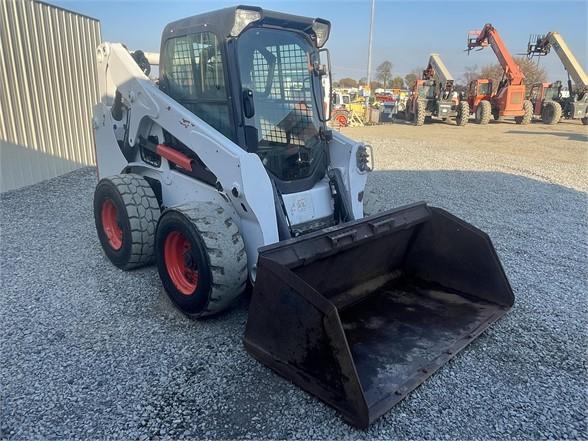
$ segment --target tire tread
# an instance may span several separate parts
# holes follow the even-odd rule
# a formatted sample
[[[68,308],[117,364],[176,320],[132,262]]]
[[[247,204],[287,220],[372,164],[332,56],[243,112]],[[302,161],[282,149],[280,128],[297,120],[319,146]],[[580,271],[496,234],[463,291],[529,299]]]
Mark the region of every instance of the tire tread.
[[[523,105],[524,115],[515,117],[515,120],[516,124],[522,125],[526,125],[530,123],[532,119],[533,115],[533,106],[531,101],[530,100],[524,100]]]
[[[244,242],[237,225],[223,207],[211,202],[204,202],[195,204],[191,203],[178,206],[173,209],[182,213],[193,225],[201,236],[209,261],[209,266],[211,273],[211,290],[208,303],[204,310],[192,316],[199,317],[215,314],[227,308],[244,290],[247,280],[247,258]]]
[[[469,107],[469,103],[466,101],[460,101],[458,105],[458,109],[456,117],[456,124],[459,126],[466,126],[468,123],[470,111]]]
[[[157,224],[160,214],[160,208],[156,197],[150,185],[141,175],[132,174],[115,175],[108,178],[116,188],[120,194],[125,206],[131,230],[131,237],[132,245],[130,258],[123,269],[131,269],[140,267],[152,263],[154,259],[155,235]]]
[[[478,104],[478,108],[476,112],[476,121],[478,124],[485,125],[489,123],[492,113],[492,109],[491,104],[488,100],[483,100]],[[477,114],[479,109],[479,115]]]
[[[415,105],[414,125],[418,126],[422,126],[424,124],[426,116],[426,100],[422,100],[418,99]]]

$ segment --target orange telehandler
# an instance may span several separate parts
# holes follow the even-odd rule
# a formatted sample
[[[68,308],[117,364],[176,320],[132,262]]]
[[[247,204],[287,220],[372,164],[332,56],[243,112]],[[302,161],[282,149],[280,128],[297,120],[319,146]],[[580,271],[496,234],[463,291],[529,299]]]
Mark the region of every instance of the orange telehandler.
[[[498,32],[491,24],[486,24],[481,31],[472,31],[468,32],[467,49],[468,53],[475,48],[483,48],[491,46],[503,70],[503,79],[499,82],[496,92],[492,93],[489,100],[479,100],[478,106],[470,104],[471,109],[476,116],[476,122],[483,124],[489,121],[491,112],[495,120],[499,120],[503,117],[514,117],[517,124],[527,124],[531,121],[533,113],[533,107],[531,102],[525,99],[526,91],[524,81],[525,77],[522,71],[511,55]],[[468,101],[473,100],[474,96],[469,96],[472,86],[468,90]]]
[[[478,124],[486,124],[489,122],[492,112],[490,101],[492,97],[493,85],[492,79],[484,78],[473,80],[468,84],[466,102],[468,103],[470,111],[475,117],[475,122]]]

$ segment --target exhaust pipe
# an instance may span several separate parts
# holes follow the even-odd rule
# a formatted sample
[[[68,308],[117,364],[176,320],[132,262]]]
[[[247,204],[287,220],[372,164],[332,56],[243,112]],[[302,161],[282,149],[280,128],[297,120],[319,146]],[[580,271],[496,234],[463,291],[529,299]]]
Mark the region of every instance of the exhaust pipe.
[[[244,341],[247,351],[259,361],[340,411],[346,420],[354,426],[365,428],[400,401],[510,309],[514,301],[512,290],[489,237],[482,231],[441,209],[417,203],[265,247],[260,250],[256,283],[253,291]]]

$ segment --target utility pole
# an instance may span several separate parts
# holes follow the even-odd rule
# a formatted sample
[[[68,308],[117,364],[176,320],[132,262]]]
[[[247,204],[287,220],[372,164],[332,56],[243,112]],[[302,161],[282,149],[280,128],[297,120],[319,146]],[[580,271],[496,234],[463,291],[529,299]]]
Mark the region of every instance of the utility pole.
[[[371,0],[371,15],[369,33],[368,54],[367,77],[367,86],[369,91],[371,96],[371,75],[372,53],[372,48],[373,32],[374,24],[375,4],[375,0]]]
[[[375,0],[371,0],[371,13],[369,33],[368,54],[367,79],[367,89],[369,92],[365,97],[365,121],[370,121],[370,112],[369,99],[372,93],[371,90],[371,75],[372,53],[372,44],[373,36],[374,18],[375,4]]]

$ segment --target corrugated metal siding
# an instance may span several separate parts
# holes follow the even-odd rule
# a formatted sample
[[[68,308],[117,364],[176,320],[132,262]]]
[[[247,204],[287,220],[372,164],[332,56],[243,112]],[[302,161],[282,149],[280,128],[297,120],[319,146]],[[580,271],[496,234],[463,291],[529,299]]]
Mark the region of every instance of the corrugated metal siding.
[[[91,117],[92,107],[98,100],[95,50],[101,41],[99,21],[44,3],[32,0],[0,0],[0,191],[6,191],[53,177],[83,166],[95,163]]]

